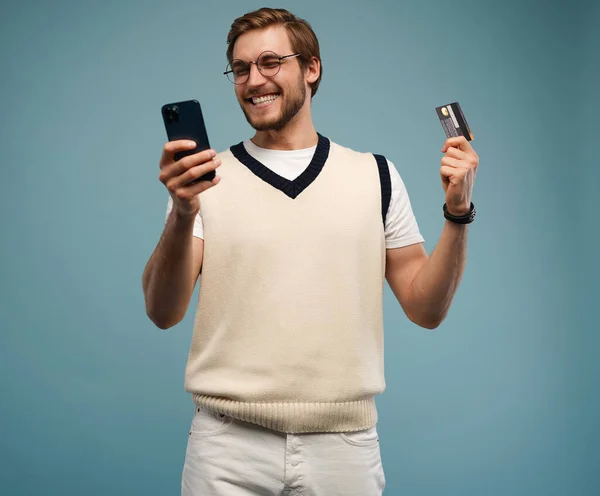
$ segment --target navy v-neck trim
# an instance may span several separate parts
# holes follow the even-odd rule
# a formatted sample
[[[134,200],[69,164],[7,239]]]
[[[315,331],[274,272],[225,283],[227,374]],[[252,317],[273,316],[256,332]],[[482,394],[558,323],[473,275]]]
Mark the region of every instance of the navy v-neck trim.
[[[316,149],[308,166],[295,180],[289,180],[279,175],[251,156],[247,151],[242,142],[236,145],[231,146],[230,150],[236,158],[258,177],[275,188],[281,191],[289,197],[294,199],[301,193],[317,178],[324,166],[330,151],[330,140],[318,133],[318,141]]]

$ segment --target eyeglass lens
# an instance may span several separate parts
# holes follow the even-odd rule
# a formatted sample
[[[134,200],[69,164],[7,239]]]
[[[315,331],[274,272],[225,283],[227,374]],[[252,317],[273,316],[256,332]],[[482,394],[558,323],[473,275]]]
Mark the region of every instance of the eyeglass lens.
[[[269,77],[276,75],[280,68],[281,63],[280,58],[276,53],[268,51],[261,54],[257,60],[256,63],[258,69],[264,76]],[[238,84],[242,84],[247,81],[250,73],[250,64],[242,60],[236,59],[229,64],[227,75],[231,82]]]

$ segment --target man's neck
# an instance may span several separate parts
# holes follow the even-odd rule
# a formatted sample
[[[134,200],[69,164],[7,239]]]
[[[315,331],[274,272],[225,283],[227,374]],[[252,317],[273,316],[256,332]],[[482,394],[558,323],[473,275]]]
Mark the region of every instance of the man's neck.
[[[299,121],[295,123],[293,118],[283,129],[276,131],[257,131],[252,140],[254,144],[262,148],[277,150],[295,150],[309,148],[317,145],[318,141],[318,136],[310,118],[304,122]]]

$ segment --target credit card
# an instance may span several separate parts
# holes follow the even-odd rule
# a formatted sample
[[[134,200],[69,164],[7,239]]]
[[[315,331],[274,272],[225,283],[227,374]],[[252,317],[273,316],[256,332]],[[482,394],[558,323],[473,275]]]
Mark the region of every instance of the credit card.
[[[436,111],[442,125],[443,130],[448,138],[460,136],[464,136],[469,141],[473,140],[473,136],[458,102],[454,102],[436,108]]]

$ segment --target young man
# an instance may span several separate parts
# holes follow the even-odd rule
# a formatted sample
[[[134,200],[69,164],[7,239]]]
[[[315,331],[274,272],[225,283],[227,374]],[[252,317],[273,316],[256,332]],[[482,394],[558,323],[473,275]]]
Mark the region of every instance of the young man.
[[[311,117],[311,98],[317,91],[322,72],[318,41],[308,23],[281,9],[262,9],[235,20],[228,37],[228,72],[243,113],[256,132],[254,137],[218,154],[211,150],[174,161],[173,154],[194,145],[183,140],[165,144],[160,166],[160,179],[170,193],[165,230],[143,274],[143,284],[148,316],[162,330],[177,324],[186,313],[196,281],[200,277],[200,293],[184,383],[195,404],[182,479],[183,495],[382,495],[385,481],[380,455],[374,397],[384,391],[382,294],[385,277],[408,318],[424,328],[435,329],[445,318],[463,272],[466,256],[467,224],[475,215],[470,199],[479,158],[464,138],[448,139],[443,146],[440,172],[448,215],[439,242],[429,258],[426,252],[402,181],[393,164],[381,156],[357,152],[332,142],[315,131]],[[188,184],[193,180],[216,168],[218,175],[213,181]]]

